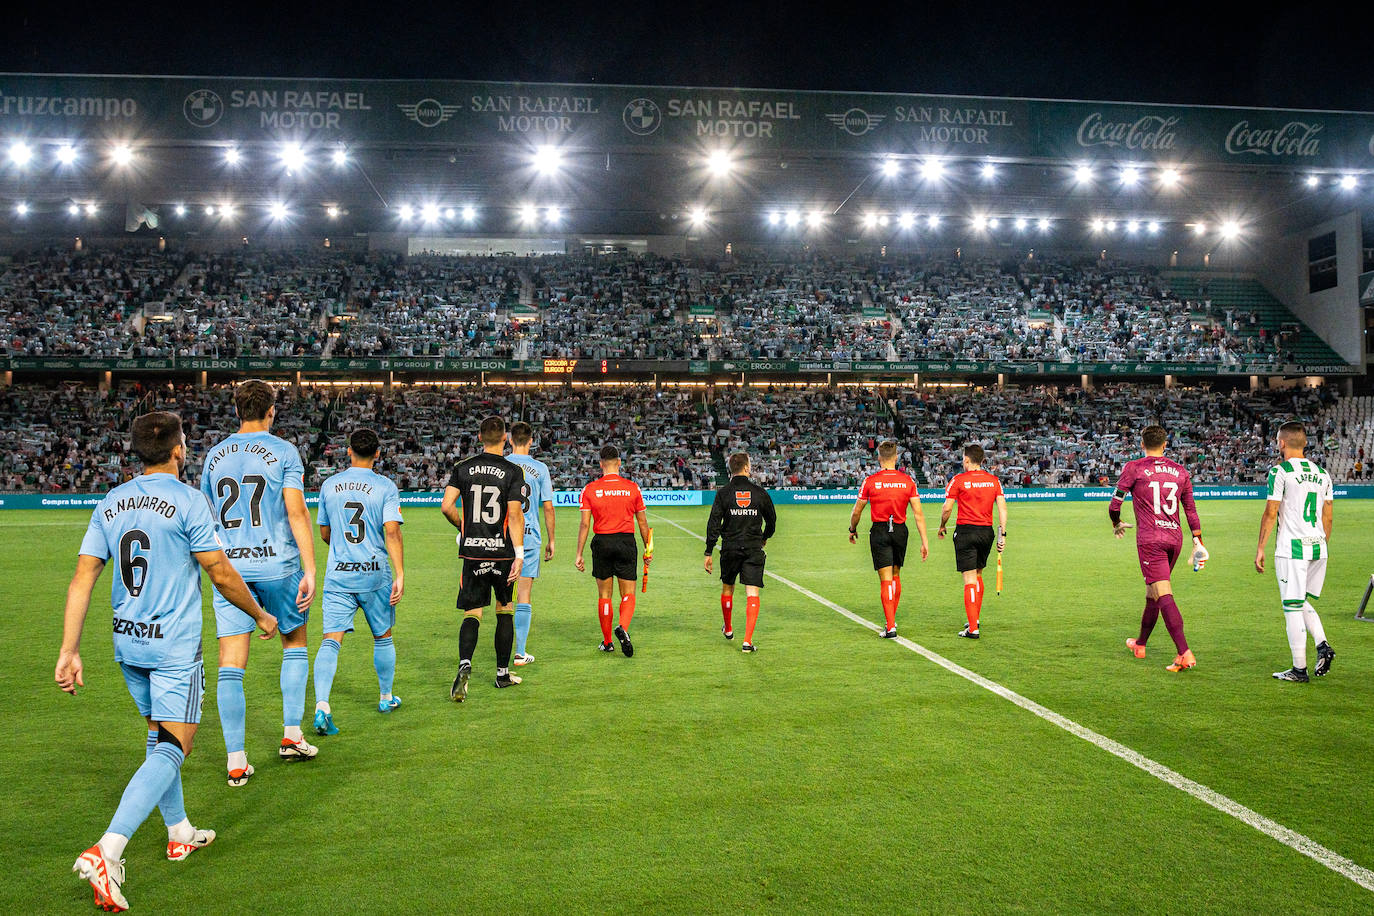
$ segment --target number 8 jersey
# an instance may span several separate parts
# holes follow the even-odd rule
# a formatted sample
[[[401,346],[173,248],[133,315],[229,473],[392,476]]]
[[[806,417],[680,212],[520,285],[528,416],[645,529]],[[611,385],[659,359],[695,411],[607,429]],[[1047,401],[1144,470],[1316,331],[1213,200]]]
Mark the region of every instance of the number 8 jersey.
[[[227,545],[225,553],[246,582],[275,580],[291,575],[300,568],[299,551],[287,518],[283,490],[289,488],[304,491],[302,463],[297,449],[285,440],[266,432],[231,434],[208,453],[199,483],[216,513]]]
[[[509,502],[523,502],[524,473],[521,467],[502,456],[484,452],[460,461],[455,466],[447,485],[459,490],[462,506],[460,544],[460,557],[476,560],[514,559],[515,553],[509,529],[512,520],[508,516]],[[523,512],[512,523],[523,526]]]
[[[1293,458],[1271,468],[1268,474],[1267,501],[1279,501],[1278,532],[1274,556],[1279,558],[1314,560],[1328,556],[1322,517],[1324,506],[1334,498],[1331,477],[1318,465],[1304,458]]]
[[[1174,544],[1182,541],[1181,509],[1192,532],[1202,530],[1197,512],[1189,473],[1181,464],[1162,456],[1147,456],[1128,462],[1124,467],[1110,505],[1112,510],[1119,511],[1126,495],[1131,495],[1136,525],[1137,544]]]
[[[317,521],[320,526],[330,528],[329,551],[325,577],[325,589],[364,594],[390,587],[393,580],[383,525],[388,522],[403,523],[398,490],[393,482],[369,469],[352,467],[328,478],[321,486]]]

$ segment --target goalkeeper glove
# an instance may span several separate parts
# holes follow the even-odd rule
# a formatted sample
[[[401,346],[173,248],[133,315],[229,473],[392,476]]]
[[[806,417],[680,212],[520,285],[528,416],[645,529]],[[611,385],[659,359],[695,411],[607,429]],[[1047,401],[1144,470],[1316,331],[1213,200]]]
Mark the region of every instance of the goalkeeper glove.
[[[1194,536],[1193,540],[1194,546],[1194,550],[1192,556],[1193,572],[1201,571],[1209,558],[1209,554],[1202,542],[1200,537]]]

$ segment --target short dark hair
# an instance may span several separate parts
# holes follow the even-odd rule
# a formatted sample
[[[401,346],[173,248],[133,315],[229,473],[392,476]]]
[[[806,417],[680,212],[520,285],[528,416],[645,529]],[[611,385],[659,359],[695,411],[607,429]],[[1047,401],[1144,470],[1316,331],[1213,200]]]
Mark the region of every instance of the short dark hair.
[[[166,464],[171,458],[173,449],[182,443],[182,421],[178,414],[164,411],[155,411],[137,417],[132,424],[131,443],[132,449],[145,465],[152,466]]]
[[[728,472],[733,476],[739,475],[744,469],[750,465],[749,455],[743,452],[738,452],[729,456],[728,463]]]
[[[880,458],[890,458],[896,455],[898,448],[897,443],[893,440],[883,440],[878,447],[878,454]]]
[[[1290,421],[1283,424],[1279,430],[1279,436],[1289,448],[1306,448],[1307,440],[1304,424],[1299,421]]]
[[[982,446],[975,444],[965,446],[963,453],[973,464],[981,466],[985,458],[985,452]]]
[[[381,444],[377,433],[369,428],[359,428],[350,435],[349,442],[349,447],[356,457],[366,459],[375,457]]]
[[[614,445],[606,444],[601,449],[599,455],[601,461],[619,460],[620,456],[618,449]]]
[[[523,421],[518,421],[510,426],[510,438],[513,445],[527,445],[532,440],[533,432],[531,425]]]
[[[1150,449],[1158,448],[1166,444],[1168,436],[1164,428],[1158,425],[1146,426],[1142,433],[1142,442],[1145,448]]]
[[[233,396],[238,417],[243,422],[259,421],[265,419],[269,410],[275,405],[275,392],[267,383],[259,379],[248,379],[236,386]]]
[[[484,446],[493,446],[499,444],[504,440],[506,429],[504,420],[498,416],[489,416],[482,421],[479,431],[480,439]]]

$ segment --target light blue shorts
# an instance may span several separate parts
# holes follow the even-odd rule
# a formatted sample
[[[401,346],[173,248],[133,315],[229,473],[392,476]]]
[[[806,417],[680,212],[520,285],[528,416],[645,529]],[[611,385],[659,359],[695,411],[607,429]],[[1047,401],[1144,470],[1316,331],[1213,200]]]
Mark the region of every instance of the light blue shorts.
[[[520,576],[522,577],[539,578],[540,564],[543,552],[541,543],[538,539],[531,541],[528,537],[528,532],[526,532],[527,537],[524,543],[523,561]]]
[[[308,619],[309,611],[301,612],[296,605],[296,598],[303,574],[300,570],[283,578],[246,583],[250,591],[263,609],[277,618],[279,631],[283,634],[289,634],[305,624]],[[212,594],[216,620],[217,637],[221,638],[255,632],[256,624],[254,620],[227,600],[215,589]]]
[[[194,724],[200,723],[205,683],[203,661],[197,661],[191,664],[157,668],[144,668],[121,663],[121,668],[127,687],[141,714],[155,722],[172,722]]]
[[[391,585],[375,591],[358,593],[329,589],[324,590],[322,598],[323,633],[353,632],[356,611],[361,608],[374,637],[380,637],[395,625],[395,608],[390,604]]]

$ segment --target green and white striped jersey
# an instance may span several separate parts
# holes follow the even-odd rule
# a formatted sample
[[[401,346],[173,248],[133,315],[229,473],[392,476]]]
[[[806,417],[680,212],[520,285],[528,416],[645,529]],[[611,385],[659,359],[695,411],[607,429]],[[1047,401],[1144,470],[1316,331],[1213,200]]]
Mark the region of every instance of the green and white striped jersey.
[[[1267,500],[1279,502],[1277,538],[1275,558],[1318,559],[1328,556],[1322,519],[1323,507],[1334,498],[1330,475],[1317,464],[1306,459],[1293,458],[1271,468],[1268,475]]]

